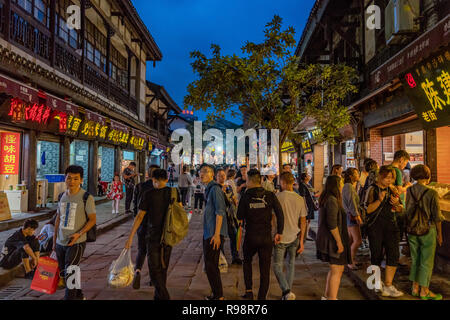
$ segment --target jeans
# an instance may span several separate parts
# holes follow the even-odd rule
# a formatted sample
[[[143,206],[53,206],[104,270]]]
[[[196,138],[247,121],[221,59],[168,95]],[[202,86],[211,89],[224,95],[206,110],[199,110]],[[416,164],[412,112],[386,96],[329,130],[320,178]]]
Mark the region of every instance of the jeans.
[[[244,279],[247,292],[248,291],[252,290],[252,260],[254,255],[258,252],[260,273],[260,286],[258,294],[258,300],[265,300],[268,292],[270,279],[270,273],[271,259],[273,244],[271,236],[246,234],[243,245],[244,259],[243,269],[244,273]]]
[[[219,250],[214,250],[212,244],[210,244],[211,238],[203,240],[203,247],[205,267],[206,272],[209,283],[211,287],[214,298],[219,298],[223,297],[223,289],[222,285],[220,272],[219,267],[219,259],[220,253],[223,249],[224,237],[220,235],[221,244]]]
[[[125,212],[128,213],[131,211],[130,209],[133,197],[134,190],[135,186],[133,185],[129,185],[131,186],[126,186],[125,191],[126,189],[125,206]]]
[[[56,251],[60,273],[60,277],[65,278],[66,282],[66,286],[64,300],[79,300],[83,299],[82,289],[71,289],[67,288],[68,278],[72,274],[66,274],[66,270],[70,265],[79,266],[80,262],[87,244],[84,242],[82,243],[76,244],[70,247],[66,246],[56,245]]]
[[[292,288],[294,278],[295,268],[295,263],[296,253],[299,243],[298,237],[295,241],[289,244],[281,244],[275,245],[274,254],[273,269],[281,289],[284,295],[290,292]],[[289,257],[287,262],[286,269],[286,275],[283,271],[285,253],[287,252]]]
[[[167,272],[170,261],[170,257],[172,249],[172,247],[168,246],[164,246],[159,243],[161,242],[155,242],[149,241],[147,244],[147,252],[148,266],[151,280],[155,288],[155,293],[154,300],[170,300],[170,296],[166,286],[167,278]],[[164,265],[163,267],[162,260],[164,260]]]
[[[203,193],[195,193],[194,198],[195,196],[194,209],[200,208],[198,209],[202,210],[203,208],[204,197]]]
[[[428,288],[430,283],[434,265],[434,261],[437,239],[437,232],[435,227],[431,227],[428,234],[421,236],[417,236],[409,234],[408,237],[412,261],[411,266],[409,279],[414,282],[418,282],[420,286]]]
[[[186,205],[187,201],[187,198],[188,188],[181,187],[179,188],[180,190],[181,195],[182,199],[182,202],[183,206]]]
[[[139,269],[141,271],[147,254],[147,240],[146,242],[147,227],[146,223],[142,223],[138,229],[137,231],[138,243],[138,253],[137,251],[135,270]]]

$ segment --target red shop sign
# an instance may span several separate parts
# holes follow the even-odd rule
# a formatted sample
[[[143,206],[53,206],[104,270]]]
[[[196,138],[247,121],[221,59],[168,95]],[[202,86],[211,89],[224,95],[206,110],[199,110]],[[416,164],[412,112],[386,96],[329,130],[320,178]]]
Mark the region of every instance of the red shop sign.
[[[0,174],[5,175],[19,175],[20,151],[20,133],[2,132],[0,135],[1,144],[0,159]]]

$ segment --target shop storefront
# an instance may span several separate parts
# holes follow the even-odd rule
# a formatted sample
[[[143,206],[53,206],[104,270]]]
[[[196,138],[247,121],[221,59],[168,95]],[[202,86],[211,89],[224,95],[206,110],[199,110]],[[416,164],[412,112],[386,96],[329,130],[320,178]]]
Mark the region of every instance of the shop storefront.
[[[0,191],[14,189],[21,190],[26,188],[29,196],[30,207],[40,206],[45,207],[48,201],[52,202],[60,191],[60,184],[64,189],[63,176],[65,168],[71,164],[80,165],[84,170],[83,188],[96,195],[98,182],[111,183],[115,173],[126,166],[132,161],[138,163],[138,172],[145,172],[145,154],[149,144],[149,139],[147,135],[120,123],[102,116],[85,108],[80,108],[69,102],[35,89],[2,75],[0,79],[0,180]]]

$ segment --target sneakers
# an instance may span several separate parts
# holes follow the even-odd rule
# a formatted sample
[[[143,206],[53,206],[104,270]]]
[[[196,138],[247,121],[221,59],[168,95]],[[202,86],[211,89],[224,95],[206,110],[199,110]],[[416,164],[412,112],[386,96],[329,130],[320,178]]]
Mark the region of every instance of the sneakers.
[[[254,300],[254,297],[253,292],[251,292],[248,291],[243,295],[240,297],[247,300]]]
[[[382,296],[387,297],[391,297],[396,298],[400,297],[404,295],[405,294],[394,287],[396,286],[392,285],[390,286],[383,286],[382,295]]]
[[[286,294],[282,297],[282,300],[294,300],[296,299],[296,295],[292,292],[290,292]]]
[[[219,298],[218,298],[213,295],[209,295],[211,296],[207,296],[206,295],[205,300],[211,301],[216,300],[224,300],[224,299],[223,297]]]
[[[326,297],[322,296],[321,299],[323,301],[328,300]]]
[[[133,289],[137,290],[141,288],[140,287],[141,276],[140,272],[135,272],[135,277],[134,275],[133,283],[132,285]]]

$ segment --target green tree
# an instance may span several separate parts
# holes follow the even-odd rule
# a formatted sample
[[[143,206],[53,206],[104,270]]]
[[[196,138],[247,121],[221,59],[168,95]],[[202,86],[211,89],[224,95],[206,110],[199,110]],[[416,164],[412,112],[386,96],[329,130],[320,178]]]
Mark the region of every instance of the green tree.
[[[196,110],[215,110],[207,116],[211,119],[224,118],[229,115],[246,114],[251,122],[262,128],[280,130],[280,148],[298,124],[306,115],[316,119],[317,124],[327,139],[334,139],[338,134],[338,129],[348,123],[349,116],[342,102],[347,94],[357,90],[352,82],[356,73],[353,69],[343,65],[329,66],[314,65],[302,66],[294,53],[296,42],[294,38],[295,31],[292,26],[282,31],[282,19],[276,14],[270,23],[266,24],[264,31],[264,41],[260,43],[247,42],[242,48],[242,55],[222,55],[220,47],[215,44],[211,45],[212,54],[210,58],[198,51],[191,52],[193,70],[199,78],[188,86],[188,94],[184,99],[185,108],[190,106]],[[322,104],[322,90],[325,98]]]

